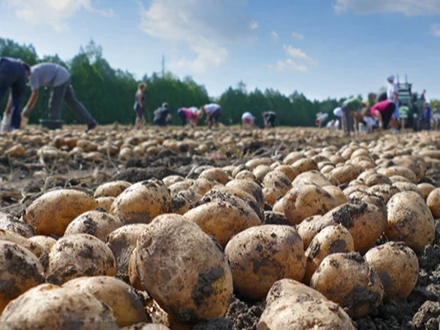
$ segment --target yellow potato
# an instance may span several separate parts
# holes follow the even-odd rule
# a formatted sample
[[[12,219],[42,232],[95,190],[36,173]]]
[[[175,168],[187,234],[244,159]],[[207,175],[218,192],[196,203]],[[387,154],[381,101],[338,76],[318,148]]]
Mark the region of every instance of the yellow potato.
[[[123,191],[132,185],[130,182],[119,180],[121,181],[118,181],[108,182],[101,185],[96,188],[94,195],[95,198],[102,197],[116,197],[120,195]]]

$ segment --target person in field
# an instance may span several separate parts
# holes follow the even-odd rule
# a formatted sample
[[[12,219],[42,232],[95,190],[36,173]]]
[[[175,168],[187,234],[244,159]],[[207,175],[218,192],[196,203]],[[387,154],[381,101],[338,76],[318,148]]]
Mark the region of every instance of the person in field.
[[[261,112],[263,119],[265,128],[272,128],[275,126],[276,114],[275,112],[271,111]]]
[[[393,116],[393,114],[395,111],[395,103],[387,100],[376,103],[370,110],[371,115],[379,122],[379,129],[387,129],[388,125],[390,125],[393,133],[397,133],[397,122]]]
[[[398,98],[398,88],[397,84],[394,83],[395,78],[394,75],[390,75],[387,79],[388,83],[387,94],[387,100],[395,104],[395,109],[393,115],[394,120],[398,120],[399,116],[399,106],[400,106]]]
[[[29,79],[32,92],[28,101],[22,112],[22,127],[26,126],[30,114],[38,99],[39,93],[39,87],[46,86],[52,87],[49,102],[49,119],[61,121],[63,100],[67,105],[83,123],[87,124],[87,131],[95,128],[98,124],[81,102],[77,101],[71,82],[71,76],[67,69],[55,63],[40,63],[26,70],[26,75]]]
[[[325,113],[319,112],[316,114],[316,118],[315,125],[319,128],[321,128],[325,122],[328,118],[328,113]]]
[[[145,102],[145,99],[144,92],[148,84],[144,83],[140,83],[137,90],[135,94],[135,100],[134,107],[133,107],[136,112],[135,126],[137,126],[141,125],[144,120],[143,114]]]
[[[357,98],[350,98],[343,102],[341,107],[342,111],[342,124],[344,132],[344,135],[347,136],[351,135],[354,131],[353,117],[357,118],[359,117],[363,107],[363,104],[361,100]]]
[[[21,60],[7,57],[0,57],[0,102],[6,93],[10,90],[10,104],[9,111],[5,111],[1,126],[2,131],[8,132],[11,128],[12,130],[19,129],[21,125],[21,110],[26,90],[26,72],[30,70],[30,66]]]
[[[187,108],[183,107],[177,110],[177,113],[181,121],[182,126],[184,126],[188,124],[192,126],[197,126],[199,118],[198,108],[194,107]]]
[[[249,112],[244,112],[242,116],[242,128],[254,128],[256,127],[255,122],[255,117]]]
[[[164,102],[161,107],[157,109],[154,113],[155,116],[153,122],[156,126],[165,127],[171,122],[171,118],[172,118],[169,108],[168,103]]]
[[[213,103],[202,106],[200,109],[199,116],[201,117],[205,112],[206,116],[205,125],[206,123],[211,130],[212,126],[217,127],[218,127],[218,123],[221,112],[221,106],[217,104]]]

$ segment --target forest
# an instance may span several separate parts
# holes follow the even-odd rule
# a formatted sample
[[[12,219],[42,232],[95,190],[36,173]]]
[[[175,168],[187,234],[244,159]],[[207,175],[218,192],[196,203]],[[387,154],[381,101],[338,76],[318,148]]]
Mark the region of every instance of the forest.
[[[150,76],[145,74],[141,80],[136,80],[134,76],[129,72],[111,67],[104,57],[102,47],[91,40],[86,46],[80,48],[78,54],[68,61],[64,61],[57,55],[39,57],[36,49],[31,45],[20,45],[12,40],[0,38],[0,56],[19,58],[31,65],[43,62],[55,62],[67,68],[71,72],[73,86],[77,97],[86,107],[101,125],[117,123],[130,124],[134,122],[135,114],[133,110],[134,96],[137,86],[141,82],[147,83],[147,88],[145,92],[146,110],[144,114],[147,122],[152,123],[153,113],[164,102],[168,102],[173,115],[173,124],[179,124],[179,119],[176,112],[179,107],[199,106],[212,102],[218,103],[222,108],[221,123],[228,125],[240,124],[242,112],[249,111],[255,116],[257,125],[262,126],[261,112],[270,110],[277,112],[277,124],[284,126],[314,126],[317,112],[326,112],[331,114],[333,109],[343,100],[331,99],[321,100],[309,100],[302,92],[294,91],[289,95],[285,95],[274,89],[248,91],[244,82],[238,82],[235,87],[229,87],[217,98],[211,97],[204,86],[197,83],[190,76],[180,79],[171,72],[159,73],[154,73]],[[47,107],[49,91],[42,90],[37,105],[30,117],[30,123],[38,123],[39,119],[47,118]],[[63,119],[65,123],[70,124],[77,122],[75,116],[65,107],[63,111]],[[0,103],[1,109],[5,109],[6,97]],[[30,93],[28,89],[26,99]]]

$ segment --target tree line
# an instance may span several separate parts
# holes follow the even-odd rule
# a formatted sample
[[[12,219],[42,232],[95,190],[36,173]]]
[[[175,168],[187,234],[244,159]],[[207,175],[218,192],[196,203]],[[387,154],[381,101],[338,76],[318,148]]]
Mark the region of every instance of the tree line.
[[[148,122],[152,122],[154,110],[161,106],[164,101],[168,103],[173,115],[173,124],[179,124],[179,119],[176,112],[179,107],[199,106],[212,102],[218,103],[222,108],[221,123],[228,125],[241,123],[241,115],[246,111],[251,112],[256,118],[257,125],[262,125],[261,112],[271,110],[277,112],[277,123],[286,126],[311,126],[315,124],[316,113],[323,112],[332,113],[333,109],[344,100],[330,99],[320,101],[316,100],[312,101],[296,90],[289,95],[285,95],[273,89],[247,91],[246,86],[243,82],[239,82],[236,87],[230,87],[217,98],[210,97],[205,87],[197,83],[190,77],[180,79],[170,72],[164,74],[154,73],[150,76],[145,75],[141,80],[137,80],[130,72],[112,68],[103,55],[102,47],[91,41],[85,47],[81,47],[78,54],[68,61],[64,61],[57,55],[39,57],[35,49],[32,45],[19,44],[9,39],[0,39],[0,56],[7,56],[21,59],[31,65],[43,62],[54,62],[66,67],[71,73],[74,90],[77,97],[86,107],[97,121],[101,124],[111,124],[117,122],[123,124],[130,124],[134,122],[135,114],[133,109],[134,95],[140,82],[148,83],[145,93],[145,117]],[[40,96],[37,104],[30,118],[30,123],[37,123],[40,118],[47,118],[48,91],[40,90]],[[76,123],[76,118],[67,108],[63,108],[63,119],[67,124]],[[0,104],[3,110],[7,101],[5,97]],[[29,89],[26,98],[31,94]]]

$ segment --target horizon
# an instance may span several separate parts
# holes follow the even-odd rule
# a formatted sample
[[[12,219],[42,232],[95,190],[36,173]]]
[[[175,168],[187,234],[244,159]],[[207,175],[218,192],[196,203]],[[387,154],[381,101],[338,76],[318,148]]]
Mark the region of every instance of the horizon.
[[[403,83],[406,74],[416,93],[427,89],[427,100],[440,99],[440,83],[435,74],[430,74],[440,61],[440,1],[426,0],[399,2],[395,0],[337,0],[323,4],[315,0],[305,3],[278,0],[276,5],[260,0],[163,0],[135,1],[65,0],[61,3],[54,0],[30,3],[24,0],[0,0],[0,36],[20,44],[33,45],[39,57],[57,54],[64,61],[70,60],[92,40],[103,48],[103,56],[113,68],[131,72],[138,81],[145,75],[162,72],[162,56],[165,56],[165,70],[181,79],[190,75],[198,84],[204,85],[210,97],[218,97],[230,87],[235,88],[242,81],[249,91],[273,89],[290,96],[295,90],[311,100],[337,99],[377,92],[387,85],[386,77],[393,73]]]

